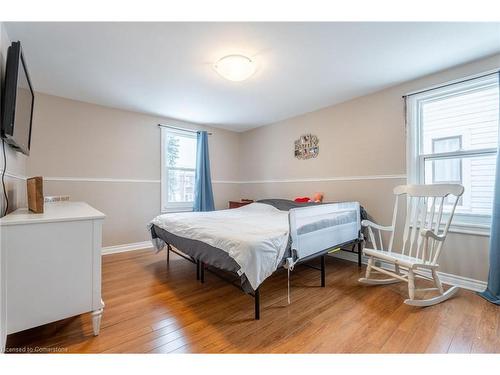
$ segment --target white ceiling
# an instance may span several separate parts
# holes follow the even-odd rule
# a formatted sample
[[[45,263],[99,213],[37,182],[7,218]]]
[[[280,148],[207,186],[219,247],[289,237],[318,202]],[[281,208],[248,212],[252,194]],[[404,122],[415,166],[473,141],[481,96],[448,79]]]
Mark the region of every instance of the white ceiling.
[[[489,55],[500,52],[500,23],[17,23],[5,23],[10,40],[21,40],[33,84],[36,91],[98,104],[227,128],[239,131],[274,122],[334,104],[396,84]],[[245,54],[255,59],[258,65],[257,73],[246,82],[227,82],[213,70],[212,64],[222,56],[236,53]]]

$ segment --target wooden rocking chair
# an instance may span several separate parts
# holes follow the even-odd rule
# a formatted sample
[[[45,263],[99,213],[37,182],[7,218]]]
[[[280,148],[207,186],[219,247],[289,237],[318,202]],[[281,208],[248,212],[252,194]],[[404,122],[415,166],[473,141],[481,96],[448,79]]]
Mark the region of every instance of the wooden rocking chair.
[[[360,278],[359,282],[372,285],[390,284],[404,281],[408,283],[409,298],[404,301],[407,305],[418,306],[430,306],[445,301],[454,295],[459,290],[455,285],[445,292],[437,274],[439,266],[438,262],[444,242],[458,202],[464,190],[464,186],[457,184],[434,184],[430,185],[405,185],[394,187],[394,193],[396,197],[391,226],[380,226],[368,220],[363,220],[361,225],[368,228],[368,234],[373,248],[365,248],[362,253],[369,258],[365,278]],[[393,245],[395,236],[398,213],[398,203],[406,194],[407,204],[401,251],[393,251]],[[415,277],[433,280],[435,288],[415,289]],[[432,291],[438,291],[440,295],[429,299],[415,299],[415,291]],[[384,248],[381,231],[391,232],[388,248]],[[394,266],[394,272],[374,264],[375,259]],[[373,270],[391,277],[386,279],[379,279],[369,278]],[[443,207],[449,203],[452,207],[450,211],[443,213]],[[451,205],[447,200],[450,194],[455,197]],[[374,232],[378,234],[376,239]]]

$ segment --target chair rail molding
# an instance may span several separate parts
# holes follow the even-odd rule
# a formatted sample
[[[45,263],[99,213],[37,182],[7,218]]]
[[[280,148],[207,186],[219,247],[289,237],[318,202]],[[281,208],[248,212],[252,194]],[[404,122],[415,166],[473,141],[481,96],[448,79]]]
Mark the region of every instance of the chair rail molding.
[[[8,177],[24,181],[28,180],[26,176],[19,175],[14,173],[12,173],[6,170],[5,172],[5,176]],[[2,174],[4,170],[0,168],[0,175]]]
[[[294,178],[286,179],[273,179],[251,180],[220,180],[216,179],[212,180],[212,183],[219,184],[255,184],[278,183],[290,183],[313,182],[355,181],[374,180],[396,179],[402,180],[407,178],[406,174],[388,174],[384,175],[345,176],[321,177]],[[160,179],[141,179],[119,178],[91,177],[55,177],[49,176],[44,178],[45,181],[56,181],[79,182],[91,182],[114,183],[161,183]]]
[[[276,183],[290,183],[313,182],[321,182],[344,181],[356,181],[373,180],[396,179],[405,179],[407,178],[406,174],[390,174],[386,175],[375,175],[353,176],[344,176],[322,177],[293,178],[287,179],[274,179],[252,180],[243,180],[238,183],[245,184],[253,184]]]

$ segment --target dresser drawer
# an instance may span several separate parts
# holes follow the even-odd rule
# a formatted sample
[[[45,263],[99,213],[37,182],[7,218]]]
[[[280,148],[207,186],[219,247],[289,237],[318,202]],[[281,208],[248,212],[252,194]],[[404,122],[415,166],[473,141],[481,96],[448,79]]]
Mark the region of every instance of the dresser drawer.
[[[93,310],[92,309],[93,259],[93,221],[74,221],[73,222],[49,223],[13,226],[3,231],[3,243],[6,247],[7,263],[7,306],[8,334],[16,332]]]

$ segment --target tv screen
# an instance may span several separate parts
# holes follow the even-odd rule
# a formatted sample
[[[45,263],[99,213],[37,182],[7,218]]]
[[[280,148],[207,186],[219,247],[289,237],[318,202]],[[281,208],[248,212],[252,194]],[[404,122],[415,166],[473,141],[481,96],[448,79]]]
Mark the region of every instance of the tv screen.
[[[34,100],[34,95],[25,60],[22,51],[20,42],[13,42],[8,50],[7,57],[5,77],[5,86],[3,98],[3,107],[2,136],[13,148],[29,156],[31,136],[32,119]]]

